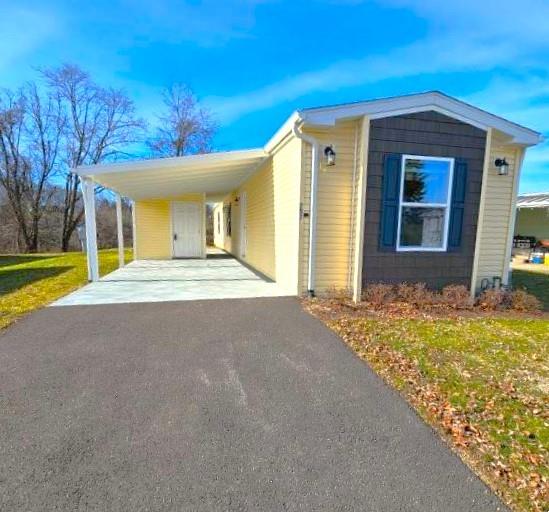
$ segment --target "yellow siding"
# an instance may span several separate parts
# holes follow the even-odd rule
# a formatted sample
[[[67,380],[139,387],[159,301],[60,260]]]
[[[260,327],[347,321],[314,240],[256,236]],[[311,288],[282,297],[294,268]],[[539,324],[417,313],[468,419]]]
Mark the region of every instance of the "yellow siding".
[[[223,248],[240,259],[241,201],[236,201],[245,191],[247,196],[247,251],[242,260],[278,283],[290,293],[298,293],[299,257],[299,216],[301,148],[301,141],[294,136],[290,136],[277,147],[270,158],[237,190],[228,195],[224,200],[224,205],[231,204],[232,230],[231,237],[224,235]]]
[[[275,237],[275,257],[276,281],[290,293],[298,294],[299,260],[300,203],[301,161],[301,140],[292,135],[288,140],[279,147],[273,155],[272,162],[274,197]]]
[[[172,257],[171,229],[171,223],[170,202],[166,200],[155,199],[153,200],[146,200],[136,201],[135,206],[136,240],[136,259],[168,259]]]
[[[320,141],[321,157],[323,148],[331,144],[336,152],[336,165],[329,167],[321,160],[318,183],[317,210],[316,280],[315,291],[321,293],[331,288],[346,289],[351,288],[353,249],[353,242],[356,190],[356,176],[360,138],[360,119],[338,123],[332,128],[320,131],[305,131]],[[307,280],[309,232],[308,218],[302,224],[301,249],[301,275],[300,290],[306,292]],[[303,182],[302,201],[308,211],[310,200],[311,145],[303,145]]]
[[[518,157],[519,150],[516,146],[506,145],[494,134],[491,147],[485,197],[483,206],[483,215],[482,222],[479,228],[481,230],[476,285],[478,289],[483,278],[492,278],[496,276],[503,278],[507,267],[506,260],[509,226],[512,219],[514,180],[520,163]],[[495,158],[505,158],[510,165],[508,176],[500,176],[494,164]]]
[[[247,193],[246,223],[247,227],[247,248],[244,260],[258,270],[272,279],[276,279],[275,246],[274,192],[273,167],[273,159],[269,158],[255,174],[238,190],[238,194]],[[240,234],[240,204],[238,208],[238,222],[233,223],[233,236],[235,228]]]
[[[202,202],[203,198],[202,194],[188,194],[186,195],[169,199],[149,199],[136,201],[134,206],[135,210],[135,250],[136,252],[135,259],[171,259],[173,254],[172,247],[171,201],[197,201]]]

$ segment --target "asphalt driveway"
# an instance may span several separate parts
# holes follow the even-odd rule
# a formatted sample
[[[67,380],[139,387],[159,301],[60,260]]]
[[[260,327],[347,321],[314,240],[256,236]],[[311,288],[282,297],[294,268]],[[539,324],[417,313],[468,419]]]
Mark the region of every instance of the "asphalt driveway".
[[[393,391],[318,321],[303,312],[294,298],[270,298],[214,301],[47,308],[27,317],[0,335],[0,507],[1,511],[86,510],[270,511],[274,510],[449,511],[493,511],[505,508]]]

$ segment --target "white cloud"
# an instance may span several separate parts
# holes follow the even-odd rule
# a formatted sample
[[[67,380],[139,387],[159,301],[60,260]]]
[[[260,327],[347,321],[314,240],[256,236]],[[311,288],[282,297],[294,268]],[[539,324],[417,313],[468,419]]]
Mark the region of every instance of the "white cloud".
[[[463,99],[514,121],[549,135],[549,75],[533,74],[511,77],[500,73],[485,89]],[[545,141],[541,144],[527,150],[523,172],[521,176],[520,192],[534,192],[542,190],[549,190],[549,142]]]
[[[456,71],[484,70],[491,69],[494,65],[503,64],[518,53],[516,47],[504,40],[489,45],[481,46],[460,37],[449,36],[435,40],[424,40],[382,55],[375,55],[361,59],[340,61],[324,69],[301,73],[249,93],[231,97],[209,97],[207,102],[212,110],[218,114],[222,122],[229,123],[241,116],[254,111],[268,108],[287,101],[296,99],[309,93],[321,91],[325,92],[343,88],[374,83],[388,79],[410,77],[427,73],[444,73]]]
[[[438,0],[387,0],[378,2],[389,7],[412,9],[419,17],[424,17],[430,22],[430,32],[422,39],[382,55],[371,55],[360,59],[339,61],[325,68],[300,73],[280,80],[244,94],[228,97],[209,97],[207,101],[211,109],[217,113],[222,123],[227,124],[246,114],[281,104],[314,92],[326,92],[342,88],[374,83],[393,78],[403,78],[433,73],[481,71],[510,67],[520,71],[539,63],[531,56],[540,49],[549,50],[549,24],[538,21],[549,18],[549,3],[542,0],[525,0],[521,2],[488,0],[481,2],[474,0],[464,0],[442,3]]]
[[[541,40],[549,35],[549,24],[542,22],[549,18],[549,3],[545,0],[523,0],[519,2],[515,0],[460,0],[456,2],[442,2],[438,0],[377,0],[376,3],[386,6],[410,9],[418,15],[426,19],[436,28],[470,33],[482,37],[488,38],[496,35],[500,37],[519,37],[523,44],[531,41],[536,44]]]
[[[0,34],[2,34],[2,43],[0,47],[0,72],[7,74],[13,65],[37,48],[46,40],[54,35],[60,26],[60,21],[53,13],[51,9],[25,8],[13,4],[0,6]]]
[[[121,9],[102,13],[102,17],[113,23],[130,26],[132,33],[140,38],[178,43],[182,41],[191,41],[202,46],[214,46],[221,45],[232,39],[249,37],[250,30],[255,24],[255,17],[257,6],[277,0],[209,0],[193,1],[171,0],[155,1],[147,0],[123,0]]]
[[[535,74],[531,72],[513,76],[501,71],[484,89],[468,96],[464,100],[496,113],[501,116],[508,118],[516,122],[545,133],[549,133],[549,74],[545,75]]]

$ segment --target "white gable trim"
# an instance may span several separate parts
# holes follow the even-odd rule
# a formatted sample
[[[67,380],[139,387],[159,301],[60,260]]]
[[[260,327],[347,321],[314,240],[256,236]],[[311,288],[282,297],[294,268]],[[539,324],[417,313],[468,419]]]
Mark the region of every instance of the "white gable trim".
[[[307,109],[299,112],[301,119],[307,124],[315,126],[333,126],[338,120],[356,118],[366,115],[373,119],[432,110],[472,125],[486,131],[490,128],[498,130],[509,136],[511,143],[528,146],[537,144],[543,139],[539,133],[512,122],[456,99],[450,97],[438,92],[430,92],[418,94],[330,107]]]

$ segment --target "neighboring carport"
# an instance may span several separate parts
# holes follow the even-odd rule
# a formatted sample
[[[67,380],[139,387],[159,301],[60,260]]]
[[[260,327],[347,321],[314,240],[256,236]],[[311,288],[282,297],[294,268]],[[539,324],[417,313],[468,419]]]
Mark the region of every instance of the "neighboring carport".
[[[543,193],[535,193],[519,195],[517,202],[516,221],[514,235],[520,238],[533,238],[536,242],[544,240],[549,240],[549,192]],[[534,242],[530,245],[534,246]]]

